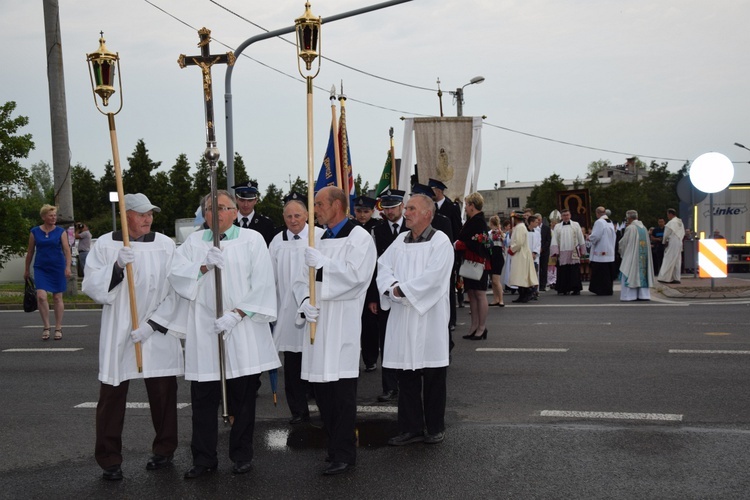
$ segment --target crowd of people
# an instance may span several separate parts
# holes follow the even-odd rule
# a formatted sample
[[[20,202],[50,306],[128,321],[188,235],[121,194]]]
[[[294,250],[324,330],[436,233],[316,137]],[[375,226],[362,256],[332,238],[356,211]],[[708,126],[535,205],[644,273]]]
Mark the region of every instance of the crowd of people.
[[[518,305],[540,300],[540,293],[554,288],[558,295],[580,295],[583,289],[582,266],[588,264],[590,293],[613,296],[613,282],[621,280],[621,301],[649,300],[657,252],[652,251],[656,232],[647,230],[634,210],[627,211],[627,224],[618,230],[604,207],[598,207],[591,231],[587,235],[568,210],[554,211],[547,222],[534,210],[514,211],[506,221],[492,215],[488,226],[481,194],[474,192],[463,199],[464,223],[459,205],[445,196],[446,184],[434,178],[427,185],[415,184],[407,198],[406,192],[388,188],[375,199],[360,195],[351,206],[343,189],[324,187],[314,197],[314,214],[310,214],[306,197],[295,192],[284,200],[284,226],[277,231],[269,219],[254,211],[260,193],[252,182],[233,186],[234,194],[221,190],[200,202],[206,227],[191,234],[179,248],[166,236],[150,231],[154,212],[161,210],[140,193],[125,195],[127,241],[121,229],[104,235],[85,249],[83,291],[103,306],[100,334],[99,365],[100,394],[96,414],[95,457],[105,480],[122,480],[122,437],[129,380],[144,378],[155,434],[146,470],[170,467],[177,447],[177,377],[190,381],[192,417],[192,464],[183,477],[194,480],[218,468],[218,410],[221,404],[231,424],[228,455],[235,475],[251,471],[256,400],[262,372],[283,367],[284,389],[292,426],[310,421],[309,399],[314,397],[328,440],[324,476],[350,472],[356,465],[356,406],[361,357],[366,374],[380,367],[382,387],[378,402],[397,402],[399,433],[388,441],[388,445],[439,444],[445,439],[446,382],[457,312],[467,298],[471,320],[463,340],[487,340],[489,307],[504,307],[509,292]],[[54,206],[42,207],[43,224],[31,230],[25,275],[36,253],[34,267],[46,340],[50,333],[47,292],[53,293],[57,338],[62,338],[62,291],[71,271],[71,251],[63,230],[57,228]],[[679,281],[682,224],[671,209],[662,230],[659,281]],[[86,227],[76,229],[76,237],[84,244]]]

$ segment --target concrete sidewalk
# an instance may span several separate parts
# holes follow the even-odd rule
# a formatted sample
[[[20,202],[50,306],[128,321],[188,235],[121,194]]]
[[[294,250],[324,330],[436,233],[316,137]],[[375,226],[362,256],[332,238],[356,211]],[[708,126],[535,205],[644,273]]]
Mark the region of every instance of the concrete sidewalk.
[[[683,275],[680,283],[663,283],[656,281],[654,285],[654,289],[669,298],[681,299],[679,298],[692,299],[698,298],[713,299],[740,298],[750,298],[750,275],[746,274],[742,275],[733,274],[726,278],[717,278],[713,280],[715,285],[712,287],[711,278],[695,278],[691,275]]]

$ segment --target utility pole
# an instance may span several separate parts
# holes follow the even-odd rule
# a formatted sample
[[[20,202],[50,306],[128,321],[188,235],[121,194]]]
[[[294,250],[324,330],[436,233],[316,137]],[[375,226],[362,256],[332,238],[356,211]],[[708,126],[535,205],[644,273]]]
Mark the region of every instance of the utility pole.
[[[55,0],[43,0],[49,93],[53,156],[52,160],[54,184],[55,203],[58,207],[59,223],[64,224],[74,222],[74,217],[71,180],[70,150],[68,132],[61,35],[59,15],[59,2]]]

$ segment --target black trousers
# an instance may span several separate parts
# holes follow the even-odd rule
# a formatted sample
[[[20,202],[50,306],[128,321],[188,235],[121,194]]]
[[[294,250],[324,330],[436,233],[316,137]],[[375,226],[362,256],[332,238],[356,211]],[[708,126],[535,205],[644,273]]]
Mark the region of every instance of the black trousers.
[[[382,310],[379,306],[377,321],[379,333],[379,346],[381,358],[381,364],[383,359],[384,347],[388,320],[390,312],[389,310]],[[383,392],[398,391],[398,379],[397,370],[383,367],[381,371],[382,384]]]
[[[293,417],[309,417],[309,411],[307,402],[308,382],[301,379],[302,352],[285,352],[284,353],[284,387],[286,399],[291,413]]]
[[[400,432],[423,433],[425,426],[428,434],[435,434],[445,430],[444,419],[445,415],[447,384],[447,366],[438,368],[426,368],[419,370],[398,370],[398,376],[400,389],[398,403],[398,426]]]
[[[612,269],[614,262],[591,262],[591,277],[589,285],[589,291],[598,295],[613,295],[613,288]]]
[[[366,302],[364,308],[362,315],[361,322],[362,329],[361,334],[361,352],[363,361],[366,366],[371,366],[376,364],[379,356],[379,341],[378,316],[372,313]]]
[[[557,275],[556,292],[561,293],[574,292],[582,290],[581,274],[580,269],[580,264],[570,264],[566,265],[558,265]]]
[[[328,455],[333,462],[341,462],[353,465],[356,463],[356,433],[355,429],[356,413],[356,406],[357,378],[348,378],[333,382],[319,383],[312,383],[314,390],[315,396],[328,438]]]
[[[192,437],[191,448],[194,464],[214,468],[218,463],[217,453],[218,433],[218,410],[221,398],[221,388],[220,381],[199,382],[191,381],[192,424]],[[259,387],[260,373],[227,380],[227,397],[234,419],[229,438],[229,457],[234,462],[251,461],[253,457],[253,438],[256,403],[256,392]]]
[[[96,411],[96,429],[95,458],[100,467],[107,468],[122,463],[122,431],[123,431],[129,379],[116,386],[100,383],[100,393]],[[175,376],[144,379],[148,396],[153,427],[156,433],[152,446],[152,453],[164,456],[171,456],[178,446],[177,411],[177,380]]]

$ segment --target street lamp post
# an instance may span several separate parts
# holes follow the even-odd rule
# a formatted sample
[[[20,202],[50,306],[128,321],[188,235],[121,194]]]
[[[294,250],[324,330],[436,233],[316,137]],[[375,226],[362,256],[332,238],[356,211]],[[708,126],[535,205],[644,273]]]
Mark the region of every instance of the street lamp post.
[[[463,89],[469,85],[482,83],[486,79],[482,76],[477,76],[472,78],[469,82],[461,87],[457,88],[455,92],[450,92],[450,94],[454,96],[456,100],[457,106],[457,116],[463,116]]]
[[[109,199],[111,203],[112,207],[112,216],[113,232],[116,231],[116,212],[115,207],[119,200],[118,191],[110,191],[109,194]]]
[[[298,62],[298,69],[302,77],[306,79],[307,99],[307,154],[308,212],[314,215],[314,189],[315,183],[313,141],[313,79],[319,74],[321,59],[318,59],[318,64],[314,67],[314,60],[319,57],[321,19],[313,15],[310,9],[310,3],[306,1],[304,14],[295,20]],[[309,269],[309,300],[311,305],[316,305],[315,288],[315,282],[316,270],[312,265]],[[315,323],[310,323],[310,344],[314,343],[316,330]],[[309,246],[314,248],[314,231],[309,231]],[[303,60],[305,64],[304,70],[302,64]]]
[[[130,246],[127,222],[124,220],[126,212],[122,177],[114,116],[122,109],[123,97],[119,63],[119,54],[111,52],[106,48],[102,32],[100,32],[99,47],[96,51],[86,55],[89,70],[93,96],[97,110],[108,118],[109,127],[121,221],[122,236],[124,246]],[[137,329],[139,325],[135,296],[133,265],[129,263],[126,267],[132,325],[133,330]],[[97,94],[102,100],[102,105],[106,108],[109,104],[109,98],[116,92],[115,83],[115,73],[118,77],[119,97],[119,108],[113,112],[107,112],[100,107],[96,98]],[[135,347],[137,369],[140,374],[142,371],[142,363],[141,344],[136,342]]]
[[[747,150],[750,151],[750,148],[747,147],[742,144],[735,142],[734,145],[736,146]]]

